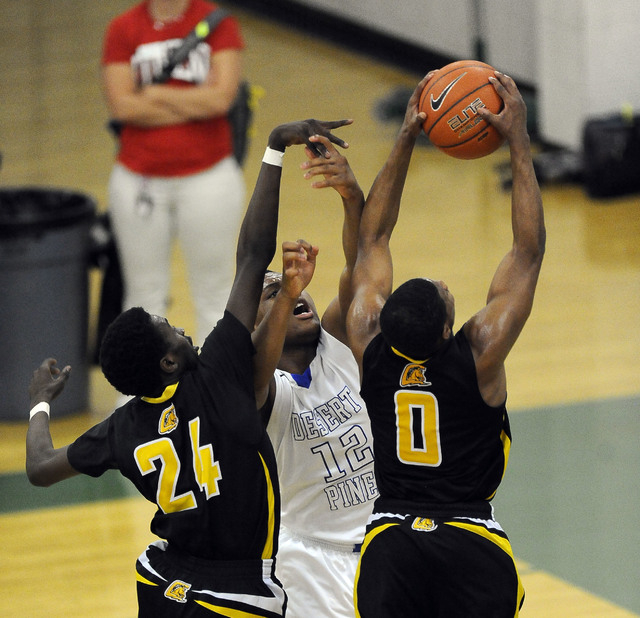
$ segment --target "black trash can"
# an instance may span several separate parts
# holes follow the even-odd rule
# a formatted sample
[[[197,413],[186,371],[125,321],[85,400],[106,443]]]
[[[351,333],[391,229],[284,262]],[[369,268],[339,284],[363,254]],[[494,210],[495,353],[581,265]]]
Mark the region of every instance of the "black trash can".
[[[56,358],[60,367],[72,365],[72,375],[55,405],[55,417],[85,410],[88,406],[89,381],[88,336],[88,269],[89,231],[96,212],[95,200],[88,196],[68,189],[28,188],[0,188],[0,343],[3,353],[3,361],[0,365],[0,381],[2,396],[0,403],[0,420],[28,420],[29,402],[28,388],[33,370],[47,357]]]

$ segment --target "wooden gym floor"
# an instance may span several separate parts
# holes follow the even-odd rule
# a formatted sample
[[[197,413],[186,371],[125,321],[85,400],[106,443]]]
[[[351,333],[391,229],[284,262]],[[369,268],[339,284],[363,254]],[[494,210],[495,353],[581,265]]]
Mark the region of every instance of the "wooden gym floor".
[[[509,470],[495,503],[497,516],[510,535],[527,589],[524,618],[623,618],[640,615],[640,535],[636,521],[640,505],[640,323],[640,199],[636,196],[606,202],[589,200],[580,186],[558,185],[543,187],[549,244],[532,316],[508,361],[509,401],[514,439]],[[78,478],[49,489],[30,488],[24,474],[25,422],[0,422],[0,589],[0,615],[7,617],[133,616],[136,612],[133,562],[152,537],[147,528],[153,509],[115,474],[100,479]],[[0,5],[0,149],[4,156],[0,185],[18,187],[30,185],[72,188],[92,195],[102,209],[115,145],[104,127],[107,117],[99,88],[98,63],[103,29],[109,18],[132,4],[127,0],[105,2],[5,0]],[[363,188],[368,188],[389,152],[398,124],[381,120],[376,112],[379,102],[399,88],[412,87],[420,77],[246,11],[236,10],[247,41],[246,72],[251,82],[264,88],[245,172],[249,191],[253,186],[268,133],[277,123],[307,117],[326,119],[353,117],[356,123],[341,133],[352,145],[347,154]],[[508,158],[504,149],[481,161],[457,162],[424,145],[415,150],[393,246],[397,282],[420,274],[445,279],[457,298],[458,325],[482,305],[490,277],[510,243],[509,195],[502,191],[496,167]],[[318,271],[310,290],[321,310],[334,294],[342,260],[339,248],[341,211],[338,198],[328,191],[311,191],[296,165],[304,155],[294,150],[287,153],[282,193],[280,240],[305,237],[321,246]],[[65,444],[110,412],[116,397],[94,367],[90,377],[90,409],[52,421],[55,445]],[[180,254],[176,248],[170,321],[193,331],[193,315]],[[99,274],[91,271],[90,323],[95,322]],[[12,350],[3,348],[4,362],[11,362]]]

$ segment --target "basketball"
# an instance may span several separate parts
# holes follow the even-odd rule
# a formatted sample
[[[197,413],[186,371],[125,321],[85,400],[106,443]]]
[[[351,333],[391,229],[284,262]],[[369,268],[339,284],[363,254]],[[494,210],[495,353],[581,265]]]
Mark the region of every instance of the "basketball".
[[[504,139],[495,128],[477,114],[477,110],[484,107],[496,114],[503,108],[503,101],[487,78],[494,75],[495,69],[486,63],[472,60],[463,60],[454,62],[439,69],[427,83],[420,97],[419,110],[428,114],[422,128],[433,145],[448,155],[460,159],[476,159],[490,154],[502,145]]]

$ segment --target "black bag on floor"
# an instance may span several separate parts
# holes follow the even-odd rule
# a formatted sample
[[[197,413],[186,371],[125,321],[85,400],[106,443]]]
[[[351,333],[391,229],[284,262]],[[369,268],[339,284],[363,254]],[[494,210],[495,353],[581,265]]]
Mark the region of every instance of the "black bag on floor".
[[[640,114],[626,119],[619,114],[606,117],[590,119],[585,124],[583,131],[583,182],[589,196],[597,198],[616,197],[640,191]]]

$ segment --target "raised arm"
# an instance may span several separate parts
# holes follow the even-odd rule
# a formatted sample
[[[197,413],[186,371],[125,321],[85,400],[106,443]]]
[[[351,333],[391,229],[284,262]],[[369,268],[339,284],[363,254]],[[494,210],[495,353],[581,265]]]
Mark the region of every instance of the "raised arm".
[[[360,224],[357,258],[352,277],[352,288],[353,298],[347,316],[347,330],[349,345],[358,363],[362,369],[362,356],[367,345],[379,331],[379,312],[392,291],[393,273],[389,241],[397,220],[401,198],[413,149],[426,115],[418,110],[419,96],[432,74],[431,72],[420,81],[409,100],[403,123],[389,157],[375,179],[365,204]]]
[[[526,127],[526,106],[513,79],[497,72],[495,78],[490,78],[498,94],[504,99],[504,108],[497,116],[483,109],[479,112],[505,136],[509,144],[513,179],[512,192],[512,220],[513,242],[511,249],[501,261],[490,285],[486,306],[471,318],[465,326],[465,332],[469,340],[475,357],[479,386],[484,399],[489,405],[499,405],[506,399],[506,378],[504,362],[530,314],[545,249],[546,236],[542,200],[532,161],[529,138]]]
[[[293,145],[304,144],[314,152],[322,156],[326,156],[326,149],[322,144],[309,141],[311,136],[320,134],[329,138],[331,142],[342,146],[345,142],[332,134],[332,130],[351,123],[351,120],[329,121],[306,120],[279,125],[271,132],[268,142],[268,146],[251,199],[240,230],[236,260],[236,273],[227,307],[249,330],[253,332],[265,272],[275,254],[279,201],[279,196],[283,155],[286,148]]]
[[[71,367],[67,366],[61,370],[57,368],[55,360],[50,358],[45,360],[33,374],[29,390],[32,414],[29,424],[26,440],[26,470],[30,483],[39,486],[49,486],[79,473],[70,464],[67,457],[67,446],[60,448],[54,449],[49,426],[49,405],[62,391],[71,371]]]
[[[314,273],[318,248],[303,240],[295,242],[284,242],[282,247],[283,255],[282,283],[267,316],[253,335],[253,342],[257,352],[254,358],[254,379],[257,407],[261,408],[266,402],[275,369],[282,354],[289,319],[302,292],[308,285]]]
[[[331,187],[337,191],[341,198],[344,212],[342,235],[342,246],[345,259],[345,264],[339,280],[338,294],[331,302],[322,316],[322,327],[343,343],[347,344],[346,327],[346,316],[351,300],[351,278],[357,255],[357,248],[360,220],[364,204],[364,195],[346,158],[323,136],[312,137],[312,141],[321,143],[326,147],[329,157],[317,157],[307,149],[308,160],[301,167],[306,170],[305,178],[313,179],[312,188],[322,188]]]

